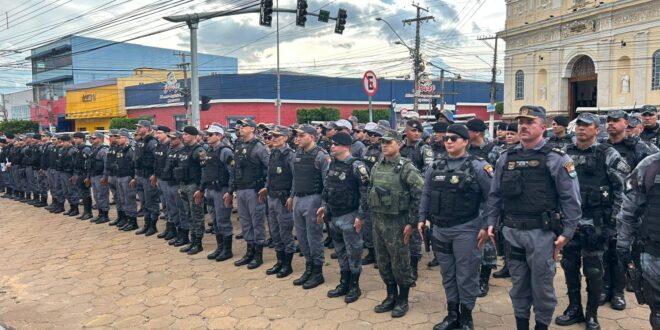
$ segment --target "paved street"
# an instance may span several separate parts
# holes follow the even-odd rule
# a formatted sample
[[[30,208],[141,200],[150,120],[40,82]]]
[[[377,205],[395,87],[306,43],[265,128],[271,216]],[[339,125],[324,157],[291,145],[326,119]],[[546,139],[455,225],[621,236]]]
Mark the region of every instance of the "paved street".
[[[294,259],[294,275],[282,280],[264,274],[274,261],[273,250],[266,251],[264,267],[251,271],[233,266],[233,262],[216,263],[207,260],[206,256],[215,246],[214,238],[207,234],[204,239],[204,252],[192,257],[166,245],[163,240],[119,232],[113,227],[92,224],[5,199],[0,199],[0,234],[2,245],[0,252],[0,327],[20,329],[81,328],[164,328],[187,329],[195,328],[286,329],[429,329],[444,317],[445,303],[438,270],[426,270],[427,255],[420,266],[420,279],[416,288],[411,291],[411,309],[408,315],[393,321],[388,314],[376,314],[371,310],[384,296],[385,292],[376,269],[367,266],[361,280],[363,295],[358,302],[348,305],[341,299],[326,299],[326,292],[336,285],[339,277],[337,264],[326,252],[325,284],[314,290],[304,290],[290,284],[303,268],[302,258]],[[510,281],[493,279],[490,294],[478,301],[474,316],[477,329],[511,329],[515,327],[508,293]],[[599,317],[603,329],[649,329],[648,308],[636,306],[633,295],[626,295],[629,306],[623,313],[601,306]],[[562,274],[558,274],[555,284],[562,296],[556,312],[562,312],[567,303]],[[235,241],[235,256],[241,257],[245,246],[244,241]],[[582,329],[576,326],[561,329]]]

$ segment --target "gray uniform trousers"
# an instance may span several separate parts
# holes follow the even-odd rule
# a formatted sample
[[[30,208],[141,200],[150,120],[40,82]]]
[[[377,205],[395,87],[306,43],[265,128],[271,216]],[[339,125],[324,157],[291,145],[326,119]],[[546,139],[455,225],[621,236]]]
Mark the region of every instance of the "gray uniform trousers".
[[[167,221],[178,227],[188,230],[190,225],[186,222],[186,227],[183,227],[182,220],[184,209],[183,201],[178,191],[179,189],[179,185],[173,182],[160,180],[158,182],[159,187],[163,190],[166,206]]]
[[[321,195],[318,194],[299,197],[294,197],[293,210],[295,229],[300,248],[307,262],[312,262],[316,266],[322,266],[324,262],[323,227],[323,223],[317,225],[316,218],[316,213],[321,204]]]
[[[60,177],[59,179],[65,199],[68,201],[69,205],[78,205],[80,200],[79,188],[77,190],[77,184],[71,183],[70,179],[73,175],[72,173],[60,172]],[[64,202],[64,200],[61,201]]]
[[[191,235],[203,237],[204,232],[204,218],[203,207],[201,203],[199,204],[194,203],[194,193],[200,188],[198,184],[192,183],[194,184],[181,184],[179,189],[184,211],[181,218],[181,227],[184,229],[190,229]]]
[[[213,227],[215,232],[225,237],[232,235],[233,229],[230,218],[232,210],[232,205],[229,207],[225,207],[223,196],[228,192],[228,187],[224,187],[219,190],[213,189],[207,189],[206,196],[207,208],[213,222]]]
[[[103,211],[109,211],[109,189],[108,185],[102,185],[100,181],[103,177],[103,175],[99,175],[91,177],[91,181],[94,198],[98,210]]]
[[[148,177],[137,176],[138,187],[142,187],[143,194],[140,195],[142,208],[145,216],[150,215],[157,218],[160,213],[160,209],[159,204],[160,201],[158,188],[152,186]]]
[[[352,273],[361,273],[362,267],[362,256],[363,244],[362,235],[356,232],[354,225],[357,214],[357,210],[341,216],[331,218],[330,224],[332,237],[340,266],[340,271],[345,272],[349,271]]]
[[[293,214],[289,212],[285,205],[282,205],[282,202],[280,198],[276,198],[268,197],[268,218],[271,237],[275,246],[275,251],[283,251],[287,253],[295,253],[295,243],[293,237],[293,229],[294,225]]]
[[[168,211],[168,202],[166,198],[166,192],[169,187],[169,182],[161,180],[157,180],[157,185],[156,189],[158,190],[159,198],[159,200],[165,210],[164,214],[166,219],[169,223],[170,215]]]
[[[108,186],[111,193],[112,191],[112,197],[115,202],[117,210],[118,211],[123,211],[122,203],[120,202],[118,188],[118,177],[116,176],[108,176]]]
[[[47,173],[48,183],[49,181],[49,187],[52,199],[53,199],[59,202],[64,202],[64,195],[61,184],[60,179],[59,181],[60,172],[55,169],[49,169]]]
[[[26,192],[30,192],[37,193],[37,189],[36,179],[33,168],[30,166],[26,166],[25,169],[25,184],[26,182],[25,190]]]
[[[139,177],[137,177],[138,179],[138,184],[136,189],[136,193],[139,198],[140,204],[140,209],[144,209],[146,201],[146,199],[144,189],[140,181]]]
[[[481,261],[481,252],[477,247],[477,239],[481,219],[478,218],[469,222],[455,226],[443,228],[434,225],[433,234],[433,249],[440,266],[440,271],[446,296],[448,302],[461,303],[470,309],[473,309],[477,296],[480,292],[479,285],[479,265]]]
[[[265,241],[265,226],[264,222],[265,212],[265,203],[260,202],[258,198],[257,191],[254,189],[242,189],[237,191],[238,214],[241,227],[244,238],[247,243],[255,243],[261,245],[263,245]]]
[[[121,210],[125,213],[127,217],[137,217],[136,188],[129,188],[129,183],[133,177],[127,176],[122,177],[117,177],[117,187],[119,200],[116,205],[121,205]]]
[[[43,172],[43,176],[41,173],[40,175],[40,170],[35,170],[35,175],[37,179],[38,193],[44,195],[48,193],[49,186],[47,174],[47,170]]]
[[[525,250],[525,261],[517,260],[509,255],[507,259],[513,285],[509,293],[516,317],[530,319],[530,309],[533,305],[536,323],[551,324],[553,314],[557,304],[553,281],[556,271],[556,265],[553,257],[555,236],[553,232],[540,229],[522,230],[504,227],[503,234],[510,246]]]
[[[25,181],[24,177],[25,175],[25,171],[24,167],[20,166],[12,166],[11,173],[12,173],[12,177],[15,189],[19,191],[24,192],[25,190]]]

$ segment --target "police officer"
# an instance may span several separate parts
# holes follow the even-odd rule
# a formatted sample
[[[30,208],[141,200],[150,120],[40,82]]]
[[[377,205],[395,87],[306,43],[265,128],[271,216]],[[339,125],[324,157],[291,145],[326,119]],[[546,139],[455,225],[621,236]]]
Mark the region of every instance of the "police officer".
[[[36,151],[35,144],[35,140],[32,133],[28,133],[26,136],[25,143],[22,149],[23,157],[22,163],[24,170],[24,178],[25,176],[24,184],[26,196],[22,202],[29,204],[34,203],[34,196],[37,195],[35,188],[36,186],[36,181],[34,173],[34,155]]]
[[[110,203],[112,206],[112,201],[114,201],[116,206],[117,218],[108,224],[110,226],[116,226],[121,221],[125,222],[126,215],[122,208],[122,204],[119,200],[118,184],[117,170],[118,172],[117,161],[117,154],[122,151],[122,147],[119,143],[120,137],[120,130],[116,129],[111,129],[109,133],[109,142],[110,144],[106,155],[105,170],[104,175],[101,181],[101,185],[107,185],[113,197]]]
[[[167,236],[174,237],[172,236],[174,228],[172,224],[169,220],[169,213],[166,193],[169,188],[171,177],[171,168],[168,173],[168,180],[163,179],[165,167],[167,162],[168,155],[168,151],[170,147],[170,139],[168,135],[171,131],[169,127],[162,125],[157,125],[155,129],[154,137],[157,142],[156,148],[154,150],[154,172],[149,179],[151,185],[159,190],[159,198],[161,201],[165,210],[166,227],[166,229],[161,233],[157,235],[157,238],[163,239]],[[156,229],[154,225],[154,230]]]
[[[50,140],[50,136],[48,136],[53,134],[49,132],[49,133],[40,134],[41,136],[41,140],[39,144],[39,155],[37,179],[38,190],[40,195],[40,201],[33,206],[40,207],[44,207],[48,206],[48,197],[49,183],[47,175],[49,167],[48,159],[48,150],[52,144]]]
[[[479,250],[487,240],[486,223],[480,214],[481,207],[487,199],[493,173],[492,166],[484,160],[468,154],[466,150],[469,143],[469,134],[467,128],[462,125],[453,124],[448,127],[444,137],[447,155],[438,157],[425,173],[424,187],[420,204],[418,229],[421,235],[428,218],[433,226],[434,248],[440,267],[445,291],[447,298],[448,314],[442,322],[434,326],[434,330],[457,329],[473,329],[472,311],[480,291],[479,282],[479,266],[481,262],[481,254]]]
[[[443,122],[435,122],[432,127],[433,132],[432,141],[430,145],[433,152],[435,158],[446,155],[446,149],[444,144],[443,137],[446,133],[449,125]]]
[[[656,153],[641,161],[628,178],[626,182],[621,211],[618,216],[619,224],[617,239],[617,252],[619,259],[627,268],[631,274],[641,271],[641,279],[637,277],[639,282],[635,281],[635,292],[639,304],[648,304],[650,308],[650,325],[653,330],[660,329],[660,228],[659,223],[660,197],[660,153]],[[631,250],[633,244],[641,244],[641,253],[638,258],[633,258]]]
[[[317,212],[318,221],[327,216],[330,220],[331,232],[340,267],[340,283],[335,289],[328,291],[327,296],[331,298],[345,296],[344,301],[350,303],[357,301],[361,293],[359,285],[359,280],[362,269],[362,258],[363,242],[361,234],[362,226],[362,221],[366,216],[368,209],[366,198],[366,193],[369,182],[369,174],[366,165],[350,154],[350,148],[353,142],[351,136],[341,131],[333,137],[332,153],[333,157],[329,167],[322,196],[325,206],[320,207]]]
[[[251,119],[245,118],[237,122],[241,135],[241,143],[236,147],[234,174],[234,186],[231,191],[235,191],[237,196],[239,220],[244,238],[247,244],[247,249],[245,255],[234,263],[236,267],[248,264],[248,269],[258,268],[263,262],[263,249],[265,241],[265,228],[264,224],[265,204],[259,200],[257,192],[264,187],[267,174],[268,160],[268,151],[264,144],[256,138],[255,133],[257,124]],[[229,205],[231,193],[224,195],[225,203]]]
[[[73,134],[73,141],[75,152],[73,162],[74,172],[70,182],[74,185],[74,189],[77,190],[77,194],[83,200],[83,213],[76,219],[84,220],[93,219],[92,210],[92,200],[90,188],[91,181],[85,182],[87,175],[87,165],[91,151],[91,147],[85,144],[86,136],[83,132],[77,132]]]
[[[579,222],[576,235],[563,249],[561,264],[565,274],[569,298],[569,305],[562,316],[557,317],[556,323],[563,326],[585,321],[582,308],[580,290],[580,264],[582,264],[587,286],[586,329],[600,329],[597,317],[598,304],[603,287],[603,255],[610,235],[608,230],[620,208],[624,179],[631,170],[625,161],[611,145],[597,143],[597,138],[599,131],[599,117],[589,113],[581,113],[576,119],[576,143],[567,145],[566,152],[573,160],[579,182],[581,198],[582,218]]]
[[[409,159],[399,154],[400,141],[395,131],[387,130],[383,135],[381,142],[383,157],[371,170],[371,185],[368,192],[368,203],[373,223],[373,236],[377,259],[379,273],[387,288],[387,297],[373,309],[377,313],[391,312],[392,317],[402,317],[408,312],[408,298],[409,290],[414,281],[410,260],[410,240],[418,221],[419,203],[423,186],[423,179],[419,171]]]
[[[506,133],[507,123],[503,122],[499,122],[496,126],[496,140],[494,141],[498,146],[502,147],[502,146],[506,145]]]
[[[180,249],[180,251],[192,255],[203,251],[202,242],[204,232],[203,205],[202,207],[203,195],[199,192],[201,181],[201,165],[206,157],[206,152],[200,143],[196,142],[199,132],[194,126],[185,126],[182,133],[184,147],[179,154],[177,166],[173,171],[175,177],[179,184],[179,190],[181,198],[183,202],[184,210],[182,217],[182,222],[187,222],[187,226],[183,225],[182,227],[189,227],[189,230],[185,229],[181,230],[186,241],[188,238],[189,231],[190,235],[189,245]]]
[[[165,193],[166,205],[171,205],[167,209],[167,221],[172,224],[173,228],[172,232],[164,237],[168,240],[168,244],[177,247],[185,245],[189,243],[188,234],[189,228],[189,223],[184,212],[183,200],[180,196],[179,191],[179,182],[174,174],[174,170],[178,165],[180,154],[184,151],[183,138],[183,132],[179,131],[175,131],[168,134],[170,141],[165,166],[162,172],[162,177],[158,177],[158,183],[167,182]]]
[[[323,148],[316,145],[316,130],[310,125],[301,125],[297,130],[298,149],[296,151],[294,162],[294,172],[291,197],[287,200],[287,209],[293,211],[295,230],[301,251],[305,258],[305,270],[301,277],[293,281],[294,285],[301,286],[305,289],[311,289],[325,282],[322,271],[324,260],[323,231],[323,219],[319,222],[316,216],[316,212],[322,205],[321,194],[325,185],[326,174],[329,168],[330,158]]]
[[[319,137],[318,145],[324,149],[329,153],[332,145],[331,136],[329,138],[328,134],[328,130],[332,130],[334,134],[336,131],[328,125],[324,123],[320,123],[322,124],[319,124],[319,128],[320,132],[317,132],[317,133]]]
[[[353,139],[353,142],[351,146],[351,155],[357,158],[362,159],[366,150],[366,146],[361,141],[357,139]],[[348,120],[344,119],[340,119],[334,123],[336,128],[335,134],[338,132],[344,132],[351,135],[354,125]],[[357,123],[357,120],[354,121]],[[357,125],[354,126],[357,127]]]
[[[120,231],[130,231],[138,229],[137,218],[137,209],[136,196],[137,192],[136,187],[128,184],[135,177],[134,148],[130,142],[130,133],[122,128],[119,133],[118,145],[119,149],[116,155],[116,161],[113,165],[113,169],[117,177],[117,185],[119,200],[125,218],[120,218],[116,225]]]
[[[91,221],[94,223],[99,224],[110,222],[108,214],[109,210],[109,188],[107,184],[103,185],[101,181],[106,171],[105,167],[108,150],[108,146],[104,144],[105,134],[101,132],[97,132],[92,135],[92,146],[91,153],[88,159],[87,176],[87,180],[91,185],[98,212],[98,217]]]
[[[507,125],[506,132],[506,142],[507,142],[504,148],[507,149],[515,148],[520,142],[520,137],[518,133],[518,124],[514,122],[515,123],[510,123]]]
[[[60,183],[63,189],[64,196],[68,202],[70,207],[69,211],[64,213],[64,215],[76,216],[80,215],[78,206],[80,198],[79,191],[75,184],[78,182],[73,182],[72,179],[74,175],[74,158],[78,151],[78,149],[72,146],[70,135],[63,135],[61,138],[62,142],[62,146],[59,157],[61,158]]]
[[[370,141],[369,145],[362,160],[369,171],[382,158],[381,139],[384,131],[376,125],[371,126],[367,125],[367,134]],[[362,229],[361,231],[365,247],[367,248],[368,253],[362,261],[362,265],[374,264],[374,267],[377,267],[376,260],[375,249],[373,243],[373,227],[371,218],[368,211],[362,219]]]
[[[643,126],[643,130],[640,134],[641,139],[657,146],[660,146],[660,138],[657,136],[660,135],[660,124],[657,123],[658,118],[657,115],[657,107],[650,105],[644,105],[641,110],[641,119]]]
[[[150,121],[146,120],[140,120],[137,125],[135,136],[139,136],[136,140],[134,161],[136,168],[136,176],[129,183],[143,193],[140,195],[141,209],[144,215],[145,226],[140,230],[135,232],[136,235],[149,234],[145,236],[150,236],[157,232],[157,228],[156,224],[160,213],[158,188],[150,183],[150,179],[154,171],[154,152],[158,143],[154,136],[154,132]]]
[[[295,243],[293,237],[294,222],[292,213],[286,206],[286,201],[291,194],[293,178],[295,151],[288,146],[287,141],[290,132],[288,128],[283,126],[276,126],[271,132],[272,149],[270,154],[266,187],[259,191],[259,197],[263,200],[267,195],[268,209],[268,218],[270,231],[277,257],[277,263],[266,271],[267,276],[276,274],[277,278],[284,278],[293,272],[291,264],[295,249]]]
[[[62,140],[62,136],[58,136],[55,142],[56,146],[51,149],[49,155],[49,163],[54,164],[50,170],[52,184],[51,193],[54,205],[49,211],[56,214],[64,212],[65,193],[65,189],[60,179],[63,167],[63,158],[64,154],[62,151],[64,141]]]
[[[231,195],[230,188],[233,184],[233,179],[234,154],[231,148],[222,142],[224,138],[224,131],[220,126],[212,125],[206,131],[207,141],[210,147],[202,164],[202,173],[200,193],[205,193],[209,213],[213,222],[214,233],[216,237],[217,247],[215,251],[206,257],[211,260],[222,261],[227,260],[233,257],[232,248],[232,233],[233,229],[230,218],[232,210],[232,203],[226,204],[224,198],[225,194]]]
[[[558,115],[553,118],[552,126],[553,130],[553,135],[546,139],[546,143],[554,148],[563,149],[567,144],[574,143],[574,134],[568,134],[567,129],[569,122],[568,117],[563,115]]]
[[[502,212],[504,217],[503,234],[509,245],[507,260],[512,279],[513,285],[509,293],[512,301],[516,320],[517,329],[529,329],[530,309],[533,305],[536,318],[536,329],[548,329],[557,302],[553,285],[555,270],[555,261],[559,252],[573,236],[578,220],[581,216],[579,189],[577,177],[572,160],[561,151],[545,145],[543,137],[545,129],[545,108],[532,106],[523,106],[517,116],[521,145],[502,153],[497,163],[486,209],[489,236],[494,239],[494,227]],[[559,228],[557,213],[563,212],[563,227],[559,237],[551,230]]]
[[[4,173],[5,180],[7,187],[7,191],[3,197],[13,199],[16,195],[16,189],[15,185],[13,181],[13,173],[11,172],[12,162],[12,154],[14,153],[15,135],[8,132],[5,136],[7,143],[5,154],[5,162]]]
[[[630,136],[640,136],[641,132],[643,131],[643,127],[642,122],[640,116],[636,115],[637,114],[633,114],[629,116],[629,121],[628,126],[626,129],[626,134]]]

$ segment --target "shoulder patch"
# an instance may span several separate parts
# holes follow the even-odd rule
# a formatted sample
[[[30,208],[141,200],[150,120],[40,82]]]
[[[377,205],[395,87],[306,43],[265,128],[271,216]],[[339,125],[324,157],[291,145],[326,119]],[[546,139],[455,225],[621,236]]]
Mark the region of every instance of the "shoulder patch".
[[[573,161],[569,161],[563,166],[571,178],[576,178],[577,176],[577,172],[576,174],[575,167]]]
[[[623,173],[629,173],[631,170],[630,166],[627,163],[624,158],[619,158],[616,164],[615,168],[619,171]]]
[[[492,178],[494,176],[494,172],[492,166],[490,164],[486,163],[486,165],[484,167],[484,171]]]
[[[562,150],[558,148],[552,148],[552,151],[557,153],[563,156],[564,154],[565,156],[565,152]]]

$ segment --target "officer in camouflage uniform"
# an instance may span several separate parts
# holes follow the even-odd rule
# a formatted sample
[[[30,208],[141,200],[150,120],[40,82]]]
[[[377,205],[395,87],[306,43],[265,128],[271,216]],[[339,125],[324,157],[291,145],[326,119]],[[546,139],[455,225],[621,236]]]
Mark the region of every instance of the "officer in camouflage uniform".
[[[317,216],[321,219],[327,216],[330,220],[331,232],[340,267],[340,283],[335,289],[328,291],[327,296],[331,298],[345,296],[344,301],[350,303],[357,301],[361,293],[359,285],[359,280],[362,269],[362,257],[363,243],[361,234],[362,222],[368,210],[366,190],[369,183],[369,174],[366,165],[356,158],[350,155],[350,148],[352,144],[352,137],[343,131],[334,135],[332,150],[333,158],[328,171],[322,197],[326,205],[318,209]]]
[[[109,187],[100,183],[105,173],[106,156],[108,152],[108,146],[104,144],[105,135],[101,132],[97,132],[92,135],[92,148],[91,153],[88,159],[87,168],[87,180],[91,185],[98,212],[98,217],[91,222],[99,224],[109,222],[108,212],[109,210]]]
[[[553,128],[553,135],[546,139],[546,143],[554,148],[562,149],[568,144],[574,143],[574,134],[568,134],[567,129],[569,122],[568,117],[563,115],[558,115],[553,118],[552,126]]]
[[[382,158],[381,142],[381,138],[384,132],[375,125],[372,126],[367,123],[366,129],[370,142],[368,147],[362,160],[369,170]],[[368,253],[362,261],[362,265],[374,264],[374,267],[377,267],[374,245],[373,244],[373,230],[372,221],[369,213],[366,213],[364,219],[362,219],[362,229],[361,231],[365,247],[367,248]]]
[[[513,286],[509,292],[513,304],[517,329],[529,329],[530,310],[533,305],[536,318],[535,330],[548,329],[557,301],[554,289],[555,263],[559,252],[573,236],[578,221],[581,217],[579,186],[572,160],[560,150],[546,146],[543,136],[545,129],[545,108],[533,106],[522,106],[517,117],[521,141],[520,145],[503,153],[498,160],[485,212],[487,216],[489,237],[494,238],[494,227],[503,214],[503,234],[509,245],[507,260],[513,282]],[[560,235],[556,236],[553,230],[559,231],[560,224],[557,216],[561,212],[563,216]]]
[[[626,134],[629,136],[640,136],[641,132],[643,131],[643,127],[641,119],[639,115],[635,114],[631,114],[629,117],[629,121],[628,126],[626,129]]]
[[[410,160],[399,154],[399,139],[395,131],[388,130],[383,135],[381,144],[384,158],[373,166],[371,173],[371,185],[368,192],[368,203],[373,223],[373,236],[380,276],[386,285],[387,293],[385,300],[373,309],[377,314],[391,311],[392,317],[402,317],[408,312],[408,298],[409,290],[414,281],[410,261],[410,248],[406,245],[411,244],[410,238],[418,222],[418,216],[419,204],[424,182],[419,171]]]
[[[481,207],[487,199],[493,173],[492,166],[484,160],[468,154],[465,150],[469,144],[469,134],[467,128],[462,125],[453,124],[448,127],[444,137],[448,155],[438,157],[425,173],[424,187],[420,204],[418,229],[421,234],[428,219],[435,228],[433,232],[433,245],[441,271],[444,289],[447,297],[448,315],[442,322],[434,326],[434,330],[461,329],[473,329],[472,311],[480,291],[479,282],[479,267],[482,258],[479,250],[488,238],[486,230],[486,223],[480,213]]]
[[[653,330],[660,330],[660,210],[660,153],[656,153],[641,161],[628,178],[626,182],[621,211],[618,216],[617,254],[619,259],[629,270],[630,274],[641,271],[641,279],[630,276],[631,280],[635,279],[635,291],[638,303],[643,304],[648,304],[650,308],[650,325]],[[632,244],[636,241],[641,243],[641,254],[638,259],[633,257]]]

